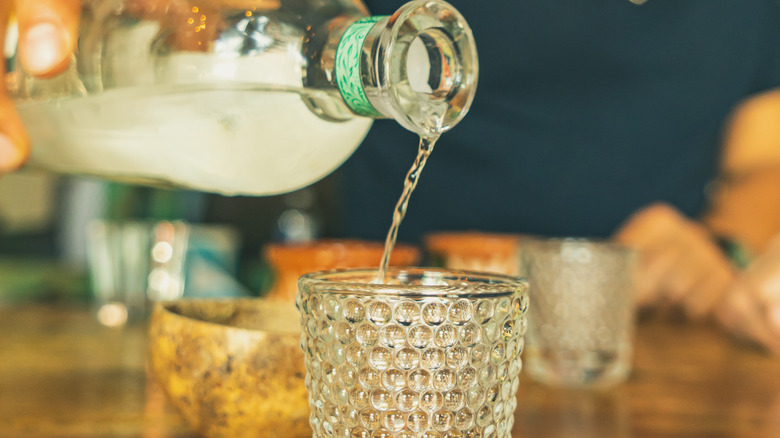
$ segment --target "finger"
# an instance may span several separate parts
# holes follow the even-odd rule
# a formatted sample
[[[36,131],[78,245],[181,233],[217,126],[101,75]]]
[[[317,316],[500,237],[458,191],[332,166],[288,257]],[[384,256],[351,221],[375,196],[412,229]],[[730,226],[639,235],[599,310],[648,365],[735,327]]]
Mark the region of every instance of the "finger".
[[[642,252],[640,264],[637,272],[638,286],[638,299],[643,302],[652,301],[668,297],[668,284],[669,278],[673,273],[677,266],[681,263],[682,253],[682,248],[664,241],[659,241],[654,243]]]
[[[755,266],[756,269],[750,269],[750,273],[752,274],[752,280],[761,292],[761,298],[766,302],[780,305],[780,269],[776,269],[774,265],[770,265],[761,270],[762,266]]]
[[[775,305],[771,306],[768,306],[766,310],[766,317],[773,333],[774,337],[780,340],[780,305]]]
[[[674,246],[667,243],[670,235],[674,235],[675,229],[679,227],[682,218],[674,209],[664,204],[654,204],[639,211],[630,217],[613,236],[614,241],[638,250],[640,254],[640,259],[637,268],[637,282],[635,302],[638,306],[645,306],[651,304],[659,304],[663,297],[660,293],[660,285],[674,260],[669,252]]]
[[[21,119],[15,110],[13,102],[4,92],[0,97],[0,173],[2,173],[14,170],[21,166],[26,160],[29,154],[30,142]],[[4,79],[0,76],[0,80]]]
[[[772,331],[780,338],[780,268],[780,260],[774,253],[767,251],[745,270],[741,275],[740,284],[745,288],[755,292],[755,300],[761,303],[765,310],[764,315]]]
[[[736,288],[729,291],[724,299],[718,306],[716,315],[723,326],[733,334],[757,343],[775,352],[780,352],[780,344],[768,326],[766,316],[761,307],[748,291],[743,288]]]
[[[14,107],[13,102],[6,94],[5,81],[5,62],[0,67],[0,172],[6,172],[18,168],[26,159],[29,149],[29,141],[21,120]],[[7,26],[11,13],[12,3],[8,1],[0,1],[0,48],[5,47],[5,38],[7,30]]]
[[[758,297],[761,301],[765,309],[765,317],[774,335],[780,339],[780,271],[774,267],[777,265],[759,266],[767,263],[759,263],[768,261],[762,260],[755,266],[751,266],[748,273],[752,274],[749,278],[748,284],[760,291]]]
[[[633,215],[628,220],[614,235],[614,239],[618,242],[641,250],[649,246],[661,236],[665,235],[676,228],[684,219],[675,209],[665,204],[655,204],[641,210]]]
[[[733,274],[729,271],[721,271],[711,272],[703,271],[697,283],[692,287],[692,291],[682,303],[682,305],[688,316],[694,319],[701,318],[712,313],[718,303],[722,298],[728,287],[733,281]]]
[[[71,55],[74,51],[77,39],[80,11],[80,0],[17,0],[19,32],[19,58],[25,70],[36,76],[49,77],[59,74],[68,67]]]
[[[773,320],[774,315],[773,314],[772,309],[762,308],[760,312],[760,317],[758,318],[760,322],[760,332],[761,334],[758,338],[760,343],[774,354],[780,354],[780,334],[777,329]]]
[[[666,288],[671,299],[679,302],[690,316],[701,316],[709,311],[714,303],[734,279],[734,269],[717,248],[704,238],[698,238],[682,243],[681,248],[685,248],[685,252],[668,277]],[[690,238],[696,234],[690,234]]]
[[[701,281],[705,273],[705,267],[702,261],[694,254],[687,252],[680,246],[675,246],[676,251],[674,259],[670,261],[670,266],[667,267],[659,286],[662,294],[668,298],[672,303],[681,303],[690,298],[696,284]]]

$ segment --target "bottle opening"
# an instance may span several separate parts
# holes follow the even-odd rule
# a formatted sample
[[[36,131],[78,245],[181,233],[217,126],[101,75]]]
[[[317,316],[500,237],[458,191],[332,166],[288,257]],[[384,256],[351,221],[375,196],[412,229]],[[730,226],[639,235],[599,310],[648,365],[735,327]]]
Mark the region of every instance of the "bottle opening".
[[[387,25],[391,35],[387,40],[384,76],[379,81],[385,88],[389,98],[393,117],[404,127],[421,135],[439,135],[455,126],[466,114],[473,100],[477,85],[478,67],[476,48],[472,33],[464,18],[448,3],[438,0],[418,0],[406,4],[391,18]]]
[[[474,98],[478,75],[478,62],[475,42],[470,28],[460,13],[449,4],[440,0],[415,0],[406,4],[390,17],[380,16],[366,17],[351,24],[340,40],[336,56],[336,75],[340,93],[352,112],[363,116],[393,118],[405,128],[425,137],[437,137],[457,124],[466,114]]]
[[[372,106],[383,115],[394,119],[406,129],[426,137],[435,137],[452,128],[465,116],[474,98],[477,86],[478,66],[476,45],[468,24],[458,11],[448,3],[440,0],[415,0],[404,5],[386,21],[378,23],[377,30],[371,32],[364,48],[377,63],[364,74],[366,95]]]
[[[417,36],[409,46],[406,65],[409,81],[409,85],[413,92],[424,95],[423,97],[442,100],[447,98],[455,90],[460,81],[460,64],[455,55],[455,51],[448,37],[441,31],[437,29],[432,29]]]

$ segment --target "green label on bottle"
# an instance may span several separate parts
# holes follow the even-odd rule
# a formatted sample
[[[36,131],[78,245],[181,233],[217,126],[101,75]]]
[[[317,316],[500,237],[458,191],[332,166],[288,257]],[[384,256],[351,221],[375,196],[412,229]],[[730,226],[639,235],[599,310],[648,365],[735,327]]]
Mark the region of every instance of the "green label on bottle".
[[[385,16],[373,16],[363,18],[353,23],[346,31],[340,40],[336,53],[335,66],[337,83],[343,99],[351,110],[360,115],[370,117],[382,117],[382,114],[375,109],[367,97],[362,84],[360,63],[363,44],[369,32],[377,22],[387,17]]]

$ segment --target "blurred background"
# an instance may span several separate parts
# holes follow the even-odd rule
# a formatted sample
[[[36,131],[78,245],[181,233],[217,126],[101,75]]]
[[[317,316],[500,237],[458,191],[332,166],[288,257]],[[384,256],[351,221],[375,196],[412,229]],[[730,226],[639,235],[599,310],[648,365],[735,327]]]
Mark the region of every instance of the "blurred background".
[[[339,226],[338,199],[334,189],[339,177],[338,172],[311,186],[288,194],[266,197],[228,197],[191,191],[144,187],[84,177],[61,176],[29,168],[0,178],[0,275],[3,279],[0,289],[0,305],[27,301],[86,302],[90,300],[96,279],[90,275],[90,238],[95,249],[94,223],[137,223],[154,224],[163,221],[179,221],[189,226],[218,230],[195,242],[190,242],[190,250],[218,253],[216,257],[206,257],[206,269],[197,269],[199,275],[218,277],[204,280],[218,283],[206,288],[187,288],[186,296],[262,296],[273,282],[273,273],[262,257],[262,248],[270,242],[303,242],[336,235]]]

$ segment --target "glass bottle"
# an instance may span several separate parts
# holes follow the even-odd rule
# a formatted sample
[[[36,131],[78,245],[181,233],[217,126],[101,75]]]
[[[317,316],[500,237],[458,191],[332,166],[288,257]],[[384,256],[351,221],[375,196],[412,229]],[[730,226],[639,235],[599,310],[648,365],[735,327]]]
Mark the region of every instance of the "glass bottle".
[[[450,5],[440,0],[415,0],[403,6],[392,16],[369,16],[359,0],[85,0],[78,46],[68,71],[50,80],[30,77],[12,57],[9,88],[34,142],[30,165],[61,172],[93,175],[133,182],[183,187],[227,194],[268,195],[293,191],[326,176],[342,163],[362,141],[374,118],[391,118],[420,135],[437,135],[451,128],[467,113],[476,89],[478,65],[473,36],[464,18]]]

